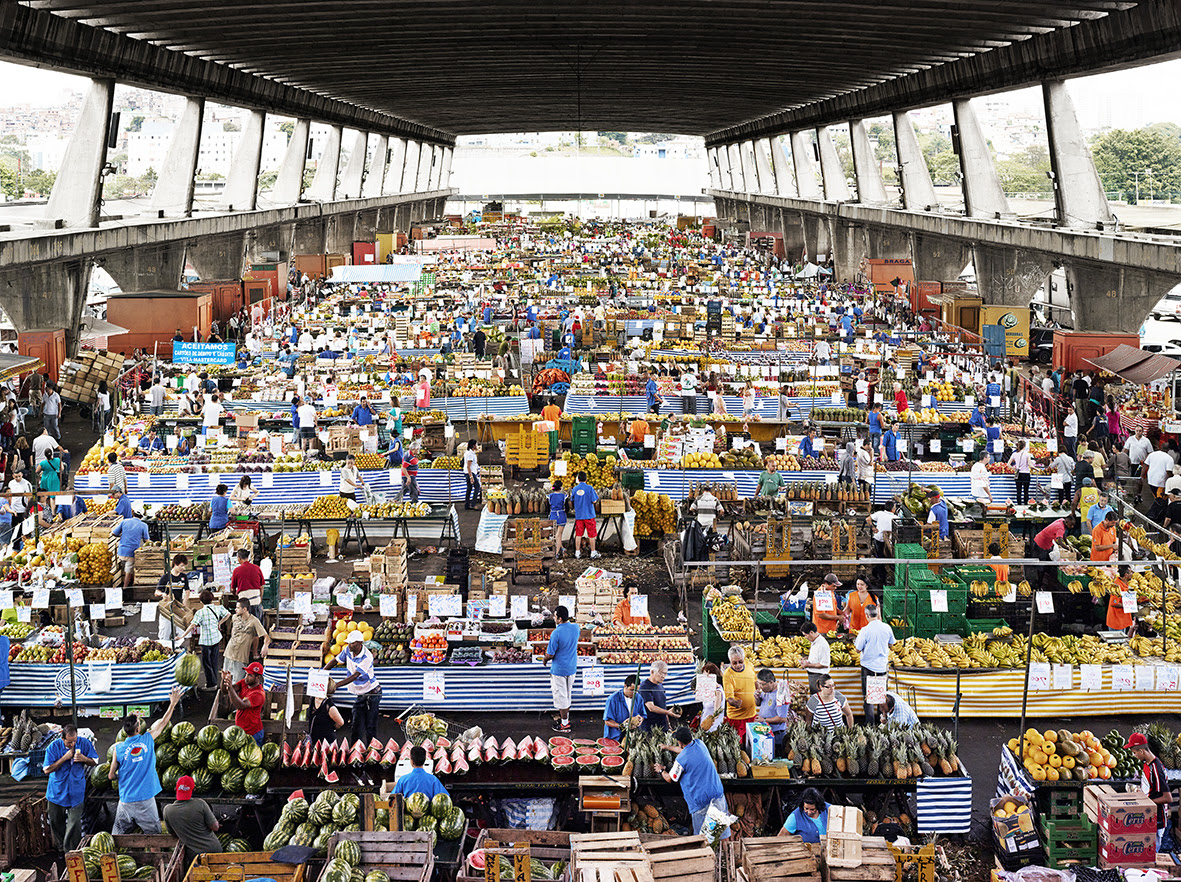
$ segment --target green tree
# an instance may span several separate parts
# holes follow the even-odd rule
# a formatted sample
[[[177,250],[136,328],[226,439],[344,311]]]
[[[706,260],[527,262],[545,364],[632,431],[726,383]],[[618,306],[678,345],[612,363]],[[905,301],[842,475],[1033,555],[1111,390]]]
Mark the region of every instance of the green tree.
[[[18,182],[16,170],[4,164],[0,164],[0,193],[7,199],[15,199],[20,195],[18,192]]]
[[[626,132],[604,131],[598,131],[597,135],[601,138],[614,141],[620,145],[626,144],[628,139],[628,135]]]
[[[892,125],[887,122],[875,122],[870,125],[867,133],[871,144],[875,144],[874,155],[880,164],[883,181],[886,185],[897,185],[897,158],[895,137]]]
[[[1003,189],[1006,195],[1026,194],[1041,197],[1053,196],[1052,184],[1048,174],[1051,168],[1048,151],[1044,145],[1036,144],[1028,147],[1021,153],[996,163],[997,172]]]
[[[855,179],[855,174],[854,164],[852,155],[850,138],[847,132],[840,130],[833,135],[833,143],[842,165],[842,170],[846,179]]]
[[[56,179],[56,172],[48,171],[41,169],[36,169],[27,176],[24,182],[25,189],[39,196],[49,196],[52,191],[54,183]]]
[[[294,121],[289,120],[278,123],[278,129],[286,134],[289,142],[294,130]]]
[[[258,181],[258,186],[260,191],[266,191],[273,190],[278,175],[277,171],[267,171],[260,174]]]
[[[129,132],[140,132],[142,128],[142,125],[145,120],[145,116],[141,115],[134,115],[125,130]]]
[[[223,132],[237,132],[241,131],[241,126],[237,120],[227,120],[223,122]]]
[[[140,183],[150,189],[155,186],[158,179],[158,174],[153,167],[149,167],[139,179]]]
[[[1181,185],[1181,142],[1164,132],[1149,127],[1130,131],[1116,129],[1097,136],[1091,144],[1094,161],[1104,187],[1109,192],[1118,191],[1130,202],[1135,202],[1139,194],[1176,193]]]
[[[952,185],[960,183],[961,172],[958,156],[951,150],[947,149],[928,157],[926,161],[934,185]]]

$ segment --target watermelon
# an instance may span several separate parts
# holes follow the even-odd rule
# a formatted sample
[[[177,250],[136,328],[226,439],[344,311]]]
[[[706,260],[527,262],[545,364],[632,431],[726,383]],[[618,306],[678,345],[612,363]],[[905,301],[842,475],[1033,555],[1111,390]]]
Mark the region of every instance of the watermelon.
[[[278,767],[280,759],[280,749],[279,745],[273,742],[267,742],[262,747],[262,767],[268,771],[272,771]]]
[[[453,807],[452,801],[447,793],[439,793],[432,798],[430,808],[430,814],[437,819],[442,819],[450,812]]]
[[[156,762],[157,768],[166,768],[175,763],[179,750],[176,746],[170,743],[156,744]]]
[[[365,764],[376,764],[380,763],[382,754],[378,748],[370,747],[367,752],[365,759]]]
[[[518,747],[518,758],[523,759],[529,759],[533,758],[533,744],[530,738],[527,737]]]
[[[437,748],[431,758],[434,763],[438,763],[439,762],[447,757],[447,751],[443,748]]]
[[[399,746],[395,739],[391,737],[387,742],[384,749],[388,751],[392,751],[396,752],[399,750]]]
[[[334,805],[332,812],[332,819],[334,823],[342,827],[354,822],[357,814],[356,808],[349,802],[342,800]]]
[[[251,738],[249,743],[238,752],[238,763],[244,768],[256,768],[261,766],[262,762],[262,748]]]
[[[433,741],[429,736],[423,740],[419,746],[423,747],[423,749],[427,751],[428,755],[434,750],[435,746]]]
[[[226,729],[222,736],[222,742],[224,747],[231,752],[238,752],[250,741],[254,739],[242,729],[235,725]]]
[[[572,740],[568,738],[560,736],[556,736],[549,739],[548,744],[551,749],[556,746],[573,746]]]
[[[397,761],[397,754],[391,750],[386,750],[380,759],[381,766],[389,767],[395,765]]]
[[[620,746],[617,740],[609,738],[600,738],[595,742],[599,747],[610,748],[617,748]]]
[[[353,765],[358,765],[362,764],[367,753],[367,748],[359,739],[351,748],[349,754],[349,763]]]
[[[455,745],[451,750],[449,758],[453,764],[465,756],[464,748],[460,745]]]
[[[304,742],[297,743],[294,748],[290,748],[285,741],[283,747],[283,752],[282,763],[284,767],[299,767]]]
[[[363,870],[357,868],[353,868],[350,875],[350,882],[364,882],[364,878],[365,874]]]
[[[534,756],[537,761],[547,761],[550,757],[549,749],[547,744],[536,738]]]
[[[337,841],[333,854],[335,859],[343,860],[352,867],[358,867],[361,862],[361,850],[359,845],[356,840],[348,839],[342,839]]]
[[[510,750],[515,758],[517,746],[513,739],[508,738],[502,743],[501,747],[502,753],[507,750]]]
[[[440,822],[437,829],[440,837],[449,840],[459,839],[466,831],[466,817],[462,810],[453,807]]]
[[[595,740],[578,738],[580,739],[572,739],[571,742],[575,747],[584,746],[588,746],[593,747],[597,746],[597,742]]]
[[[218,748],[209,753],[206,761],[209,768],[212,772],[219,774],[225,773],[230,767],[233,761],[228,751]]]
[[[321,882],[350,882],[351,874],[353,867],[346,861],[339,858],[335,858],[326,864],[320,875]],[[339,842],[336,848],[339,849]]]
[[[476,764],[480,763],[482,759],[481,749],[478,747],[473,745],[467,753],[466,759],[469,763]]]
[[[390,882],[389,876],[381,870],[372,870],[365,875],[364,882]]]
[[[456,774],[465,774],[470,771],[470,767],[465,759],[461,758],[453,767],[453,772]]]
[[[181,685],[190,688],[196,685],[201,673],[201,663],[195,653],[184,653],[177,664],[174,674],[177,682]]]
[[[221,785],[224,790],[230,793],[241,793],[245,791],[245,778],[246,772],[240,768],[231,768],[221,775]]]
[[[438,819],[431,815],[427,814],[419,818],[417,829],[421,831],[436,831],[439,823]]]
[[[181,776],[187,772],[177,763],[168,767],[161,775],[161,783],[164,791],[175,792],[177,782]]]
[[[573,756],[556,756],[551,759],[551,762],[554,768],[560,770],[571,770],[575,768],[575,761]]]
[[[442,736],[435,740],[436,747],[448,748],[452,746],[452,742],[448,739]]]
[[[195,785],[195,789],[197,793],[208,793],[213,790],[216,782],[215,776],[206,768],[196,768],[191,772]]]
[[[113,836],[107,832],[94,833],[89,843],[90,847],[96,849],[101,857],[102,854],[113,854],[117,851]]]
[[[104,763],[94,767],[89,776],[91,784],[97,792],[101,792],[110,788],[111,784],[109,777],[110,763]]]
[[[416,819],[421,817],[429,810],[429,800],[426,794],[419,792],[410,795],[405,801],[406,810]]]
[[[441,775],[451,774],[452,770],[452,766],[449,760],[445,757],[434,765],[434,774]]]
[[[623,749],[616,747],[601,747],[598,752],[602,756],[619,756],[623,755]]]
[[[242,853],[251,851],[251,846],[247,840],[240,838],[232,838],[225,847],[223,851],[230,853]]]
[[[402,828],[404,832],[413,832],[416,828],[416,820],[411,816],[407,815],[403,817]]]
[[[302,797],[292,797],[285,805],[282,811],[282,817],[293,820],[299,824],[307,820],[309,811],[309,805],[306,799]]]
[[[490,748],[497,750],[499,750],[500,746],[497,740],[494,736],[488,736],[484,743],[485,749]]]
[[[486,762],[496,762],[499,758],[499,754],[498,750],[491,747],[485,746],[483,754],[483,760]]]
[[[180,750],[178,754],[178,761],[181,767],[187,770],[191,771],[196,769],[204,763],[204,755],[200,748],[194,744],[185,744]]]
[[[553,756],[573,756],[575,752],[575,747],[571,745],[560,745],[556,746],[551,746],[550,753]]]
[[[117,857],[117,863],[119,875],[121,879],[129,879],[134,877],[137,869],[137,865],[135,860],[132,856],[120,853]]]
[[[207,753],[217,749],[221,746],[221,732],[216,725],[208,725],[199,730],[196,736],[195,742],[197,746]]]
[[[581,746],[583,747],[577,747],[574,752],[576,756],[584,756],[588,755],[593,756],[598,755],[598,748]]]
[[[259,794],[264,792],[269,781],[269,772],[262,768],[256,768],[250,770],[246,775],[244,782],[244,788],[247,793],[254,794]]]
[[[375,737],[371,737],[370,741],[367,745],[369,749],[383,750],[383,746],[381,742]]]
[[[607,755],[600,758],[600,764],[604,771],[611,769],[622,769],[625,764],[625,759],[619,755]]]
[[[320,775],[329,783],[335,783],[339,782],[339,775],[333,771],[329,771],[326,764],[321,766]]]
[[[174,725],[172,732],[172,742],[178,746],[182,746],[188,744],[193,741],[196,731],[195,727],[191,722],[183,721]]]
[[[508,747],[504,747],[501,752],[500,759],[503,761],[508,761],[517,760],[516,750]]]
[[[599,757],[597,755],[581,755],[576,758],[576,762],[580,770],[588,770],[598,768],[600,762]]]

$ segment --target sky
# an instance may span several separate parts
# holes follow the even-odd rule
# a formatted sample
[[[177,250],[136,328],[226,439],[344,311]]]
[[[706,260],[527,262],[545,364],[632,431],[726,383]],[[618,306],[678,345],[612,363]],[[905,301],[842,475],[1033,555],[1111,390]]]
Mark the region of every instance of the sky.
[[[1176,87],[1181,81],[1181,59],[1127,70],[1072,79],[1069,85],[1082,126],[1088,129],[1107,127],[1134,128],[1156,122],[1167,121],[1181,123],[1181,90]],[[18,103],[49,107],[59,104],[73,91],[82,91],[87,83],[83,78],[28,66],[0,62],[0,82],[5,85],[0,104]],[[1012,108],[1022,110],[1040,110],[1040,90],[1032,88],[1005,94]]]

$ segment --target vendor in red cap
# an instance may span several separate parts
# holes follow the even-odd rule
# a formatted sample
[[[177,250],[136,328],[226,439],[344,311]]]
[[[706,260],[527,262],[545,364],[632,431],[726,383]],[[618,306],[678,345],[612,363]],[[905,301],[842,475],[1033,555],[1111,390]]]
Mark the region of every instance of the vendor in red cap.
[[[263,742],[264,734],[261,718],[261,708],[265,701],[265,690],[262,685],[264,669],[260,662],[253,662],[246,667],[244,678],[231,685],[229,672],[223,672],[223,689],[230,703],[235,709],[235,724],[253,737],[260,746]]]
[[[1156,847],[1160,849],[1172,800],[1170,787],[1163,763],[1150,748],[1146,736],[1141,733],[1132,733],[1125,746],[1143,764],[1140,782],[1140,790],[1156,804]]]
[[[185,866],[189,865],[199,855],[209,853],[220,853],[224,850],[216,835],[219,825],[206,800],[193,797],[195,784],[193,778],[187,774],[180,777],[177,782],[175,802],[164,807],[163,814],[168,831],[177,837],[185,849]]]

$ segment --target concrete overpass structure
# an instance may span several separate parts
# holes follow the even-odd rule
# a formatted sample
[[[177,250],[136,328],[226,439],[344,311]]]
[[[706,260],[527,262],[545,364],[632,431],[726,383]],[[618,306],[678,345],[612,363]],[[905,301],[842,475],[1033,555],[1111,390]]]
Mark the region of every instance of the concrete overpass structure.
[[[0,301],[21,327],[75,324],[81,305],[76,279],[79,262],[99,256],[115,276],[135,279],[130,287],[172,287],[184,253],[219,274],[255,252],[312,249],[437,212],[448,194],[455,135],[481,132],[615,129],[704,135],[709,149],[709,191],[725,214],[783,229],[793,247],[834,254],[846,276],[863,256],[914,256],[922,276],[949,278],[974,258],[984,297],[993,302],[1022,303],[1056,261],[1066,264],[1079,328],[1135,327],[1156,297],[1181,279],[1175,241],[1123,234],[1110,211],[1064,86],[1068,77],[1181,55],[1181,9],[1170,0],[701,0],[499,2],[360,0],[335,5],[316,0],[9,0],[0,4],[0,58],[88,75],[93,82],[40,233],[18,234],[0,250]],[[116,81],[181,94],[187,105],[152,200],[156,216],[110,227],[98,210]],[[1055,221],[1048,226],[1018,222],[1010,213],[971,101],[976,95],[1036,84],[1043,88],[1055,187]],[[193,179],[206,100],[251,109],[226,187],[224,212],[193,217]],[[966,207],[961,214],[939,208],[908,111],[948,101],[953,104]],[[287,157],[271,196],[279,208],[258,211],[258,159],[264,120],[269,113],[296,119]],[[889,200],[870,151],[865,120],[886,114],[894,120],[902,194],[901,205]],[[310,123],[327,123],[330,141],[309,188],[301,188]],[[829,127],[849,123],[856,176],[845,181]],[[342,140],[354,145],[340,170]]]

